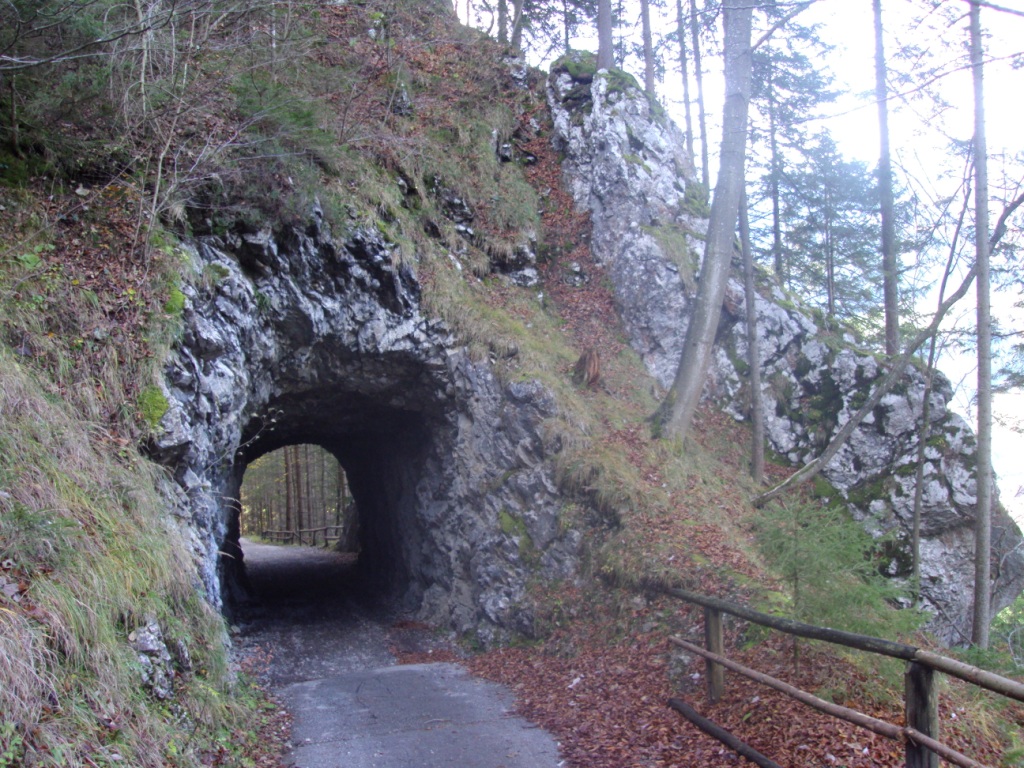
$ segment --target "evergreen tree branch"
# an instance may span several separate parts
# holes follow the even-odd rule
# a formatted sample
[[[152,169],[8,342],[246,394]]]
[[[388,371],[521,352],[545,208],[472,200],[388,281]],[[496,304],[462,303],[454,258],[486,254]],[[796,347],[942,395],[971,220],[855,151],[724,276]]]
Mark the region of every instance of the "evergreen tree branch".
[[[798,3],[789,13],[779,19],[768,28],[755,43],[751,46],[751,50],[756,50],[773,36],[775,32],[785,25],[795,17],[811,6],[817,0],[807,0],[804,2]]]

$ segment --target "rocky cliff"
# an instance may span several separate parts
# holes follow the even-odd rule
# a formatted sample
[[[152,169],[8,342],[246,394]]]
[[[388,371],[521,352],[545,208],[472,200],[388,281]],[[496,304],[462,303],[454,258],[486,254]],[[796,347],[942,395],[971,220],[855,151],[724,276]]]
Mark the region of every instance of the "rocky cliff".
[[[190,520],[207,596],[228,608],[246,598],[239,540],[237,497],[247,463],[276,448],[295,443],[316,443],[333,452],[347,473],[360,514],[361,561],[371,582],[433,622],[463,632],[475,630],[485,643],[512,631],[531,634],[533,618],[524,597],[527,575],[537,570],[552,579],[572,571],[579,535],[559,526],[560,501],[547,459],[560,445],[547,437],[543,422],[556,411],[551,395],[534,382],[500,384],[486,363],[473,362],[441,323],[422,315],[417,281],[409,270],[393,263],[393,249],[375,232],[357,229],[336,242],[318,211],[306,228],[238,230],[224,237],[200,238],[189,245],[196,278],[187,290],[184,334],[166,368],[167,392],[171,406],[151,447],[154,458],[171,468],[178,485],[178,513]]]
[[[706,229],[704,192],[696,182],[677,128],[652,106],[628,75],[595,71],[588,54],[574,54],[553,66],[547,90],[559,150],[565,155],[564,176],[578,206],[593,215],[593,252],[610,272],[618,306],[632,344],[653,376],[665,387],[671,384],[682,346]],[[858,408],[883,372],[879,357],[856,346],[852,337],[838,338],[824,332],[797,303],[777,290],[755,297],[760,342],[767,435],[771,449],[797,467],[813,458]],[[929,628],[946,643],[967,642],[970,636],[975,489],[973,432],[948,406],[953,390],[940,374],[931,395],[931,434],[925,452],[922,540],[922,598],[933,617]],[[895,531],[897,544],[886,567],[893,577],[907,577],[910,565],[909,543],[925,380],[920,370],[910,366],[901,385],[888,395],[822,473],[851,510],[873,534]],[[749,398],[746,370],[745,297],[741,281],[732,280],[724,303],[716,356],[704,393],[739,420],[747,418]],[[1024,539],[1013,520],[997,505],[993,526],[993,609],[1005,608],[1024,588]]]

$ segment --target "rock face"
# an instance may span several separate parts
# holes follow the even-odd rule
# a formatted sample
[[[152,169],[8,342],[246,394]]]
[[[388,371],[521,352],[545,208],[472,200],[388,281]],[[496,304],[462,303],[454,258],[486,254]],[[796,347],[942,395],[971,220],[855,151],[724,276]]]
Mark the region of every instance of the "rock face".
[[[706,223],[702,218],[703,190],[695,183],[677,127],[653,113],[644,94],[618,73],[594,72],[586,53],[557,62],[548,81],[548,99],[554,119],[556,147],[565,155],[564,176],[578,206],[592,213],[594,255],[607,267],[632,345],[664,387],[671,383],[680,356]],[[855,347],[851,338],[830,340],[810,317],[780,295],[756,298],[768,440],[771,448],[798,466],[812,459],[861,404],[882,372],[876,357]],[[922,595],[932,615],[930,629],[946,644],[969,641],[972,600],[975,442],[969,426],[948,408],[952,388],[940,374],[931,394],[931,437],[926,441],[922,538]],[[822,473],[872,533],[896,532],[896,541],[887,570],[895,578],[909,575],[909,544],[925,382],[919,370],[910,369],[902,384],[885,399]],[[739,419],[746,419],[749,397],[746,372],[745,299],[741,282],[731,281],[724,306],[716,356],[704,393]],[[1024,539],[1012,520],[998,504],[993,521],[993,609],[1005,608],[1024,587]]]
[[[484,643],[514,632],[531,633],[532,615],[525,593],[526,576],[538,570],[550,577],[567,576],[574,568],[577,534],[560,530],[558,498],[549,461],[560,445],[547,437],[543,422],[556,413],[552,396],[537,383],[500,384],[487,365],[471,361],[442,325],[420,314],[418,285],[410,270],[394,263],[390,247],[373,231],[355,230],[336,243],[318,211],[305,229],[241,230],[225,237],[201,238],[190,245],[197,279],[187,287],[183,335],[166,368],[166,393],[171,406],[151,447],[153,457],[173,470],[177,510],[191,528],[203,585],[211,601],[226,608],[247,596],[239,546],[238,497],[246,464],[267,452],[289,444],[314,443],[329,449],[345,468],[360,515],[361,563],[373,582],[431,621],[463,632],[475,630]]]
[[[701,238],[708,223],[700,214],[706,193],[695,184],[692,162],[685,152],[682,134],[674,124],[654,118],[651,106],[627,74],[595,74],[596,58],[590,53],[576,52],[553,65],[548,85],[548,99],[554,123],[556,148],[564,154],[563,176],[578,205],[592,213],[592,254],[604,265],[615,288],[617,307],[635,349],[658,380],[670,380],[680,355],[685,331],[686,308],[694,292]]]

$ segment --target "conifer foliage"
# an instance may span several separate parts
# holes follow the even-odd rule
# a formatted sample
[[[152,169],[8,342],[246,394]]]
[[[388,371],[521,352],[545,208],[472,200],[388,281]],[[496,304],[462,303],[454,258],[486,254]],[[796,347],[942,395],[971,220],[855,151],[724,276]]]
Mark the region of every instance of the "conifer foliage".
[[[242,531],[244,535],[259,536],[268,530],[296,532],[300,530],[343,525],[347,514],[353,514],[350,504],[352,500],[344,471],[333,455],[318,445],[303,444],[284,447],[253,461],[248,465],[242,488]]]

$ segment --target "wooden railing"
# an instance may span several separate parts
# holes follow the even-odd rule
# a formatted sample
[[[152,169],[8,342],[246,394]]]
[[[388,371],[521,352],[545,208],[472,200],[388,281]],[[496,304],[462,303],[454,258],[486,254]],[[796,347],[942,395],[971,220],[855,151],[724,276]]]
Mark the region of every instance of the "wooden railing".
[[[714,703],[724,692],[725,669],[729,669],[786,694],[808,706],[905,744],[905,765],[909,768],[938,768],[938,757],[965,768],[986,768],[983,764],[939,742],[938,698],[934,672],[941,672],[1015,700],[1024,702],[1024,684],[947,657],[901,643],[803,623],[766,614],[726,601],[658,583],[649,582],[642,585],[645,590],[667,595],[703,607],[705,620],[705,648],[678,637],[670,638],[674,644],[705,659],[708,697]],[[774,678],[744,666],[725,657],[721,614],[728,614],[795,636],[829,642],[858,650],[906,660],[905,703],[906,726],[899,726],[821,699]],[[702,717],[681,699],[670,699],[670,706],[696,725],[753,762],[766,768],[778,768],[776,764],[716,725]]]
[[[289,530],[265,530],[261,532],[261,537],[266,540],[286,544],[297,544],[301,546],[328,546],[339,540],[343,526],[339,525],[329,525],[316,528]]]

